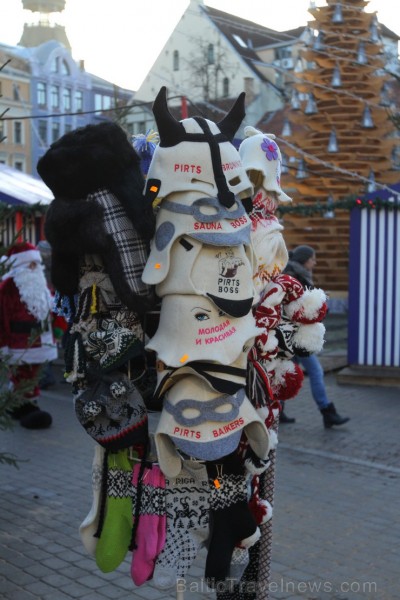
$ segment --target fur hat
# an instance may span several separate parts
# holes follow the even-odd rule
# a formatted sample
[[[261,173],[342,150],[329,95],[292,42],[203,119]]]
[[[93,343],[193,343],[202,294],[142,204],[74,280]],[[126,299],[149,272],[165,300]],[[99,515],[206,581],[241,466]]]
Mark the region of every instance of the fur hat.
[[[82,200],[88,195],[102,189],[107,189],[116,196],[124,208],[139,234],[149,240],[154,233],[154,217],[151,204],[143,197],[144,179],[140,167],[140,159],[121,127],[115,123],[103,122],[95,125],[88,125],[69,132],[56,141],[38,161],[37,170],[43,180],[57,199]]]
[[[125,132],[120,126],[112,122],[103,122],[98,124],[81,127],[67,133],[51,145],[47,152],[38,161],[37,170],[42,179],[51,190],[56,198],[75,200],[83,199],[89,194],[102,189],[107,189],[114,193],[136,219],[140,218],[140,211],[145,209],[143,196],[144,180],[140,168],[140,158],[129,141]]]
[[[115,123],[105,122],[95,125],[89,125],[67,133],[51,146],[38,163],[38,173],[53,192],[55,197],[47,212],[45,226],[46,237],[52,246],[52,266],[51,279],[56,289],[63,295],[73,295],[77,293],[80,260],[84,254],[99,254],[121,300],[128,307],[141,312],[151,291],[140,280],[147,256],[147,245],[154,234],[155,220],[151,204],[143,195],[144,179],[140,169],[140,160],[123,130]]]

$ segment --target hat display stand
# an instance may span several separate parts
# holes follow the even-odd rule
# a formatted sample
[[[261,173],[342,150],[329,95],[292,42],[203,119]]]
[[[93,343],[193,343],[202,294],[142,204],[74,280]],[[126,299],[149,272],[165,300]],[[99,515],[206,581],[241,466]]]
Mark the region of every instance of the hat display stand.
[[[323,342],[324,295],[305,292],[294,279],[281,274],[288,258],[282,228],[275,214],[278,203],[291,201],[280,188],[280,152],[272,136],[247,127],[244,147],[237,151],[231,142],[244,117],[244,94],[240,95],[228,113],[217,124],[200,116],[177,121],[168,110],[166,89],[162,87],[152,106],[159,134],[146,135],[143,160],[147,173],[146,181],[138,176],[139,156],[113,126],[94,126],[62,137],[44,156],[38,171],[56,195],[46,220],[46,235],[50,240],[59,308],[70,320],[65,353],[67,382],[72,383],[76,417],[96,443],[93,464],[93,503],[81,526],[82,541],[101,571],[109,573],[130,557],[132,582],[137,586],[150,582],[160,590],[175,589],[177,600],[185,598],[178,581],[185,578],[201,547],[207,548],[204,581],[215,590],[218,600],[265,599],[270,573],[276,453],[281,402],[297,395],[303,376],[290,359],[297,353],[316,351]],[[139,381],[149,359],[158,369],[152,395],[142,395]],[[150,333],[145,324],[156,316],[157,324]],[[154,312],[153,291],[161,306]],[[249,595],[246,583],[256,590]],[[63,180],[66,163],[69,176]]]
[[[165,90],[161,90],[153,108],[160,136],[160,145],[155,151],[149,171],[151,182],[160,181],[160,199],[156,222],[156,232],[151,244],[150,256],[143,273],[144,282],[155,285],[161,302],[158,328],[146,345],[146,350],[155,353],[163,373],[158,379],[157,393],[162,401],[161,413],[154,434],[158,463],[168,479],[179,476],[185,456],[207,467],[210,498],[207,511],[213,524],[209,532],[205,578],[211,587],[224,581],[229,574],[229,565],[235,545],[241,541],[249,547],[259,539],[259,527],[249,508],[247,486],[250,478],[238,451],[244,438],[258,460],[266,461],[269,453],[269,434],[264,420],[246,394],[246,356],[259,332],[251,309],[257,296],[253,281],[254,261],[250,237],[251,222],[240,200],[240,193],[251,194],[252,186],[230,141],[240,122],[236,114],[240,106],[237,102],[227,117],[217,124],[201,119],[184,119],[176,131],[166,104]],[[222,170],[221,159],[225,166],[232,164],[239,174],[241,189],[231,190]],[[193,157],[193,167],[203,174],[193,186],[184,171],[189,157]],[[160,582],[159,572],[165,567],[163,552],[155,563],[154,585]],[[174,180],[169,179],[171,155],[176,162]],[[186,576],[183,566],[175,566],[177,576]],[[185,163],[179,163],[181,145],[187,150],[182,159]],[[177,598],[183,598],[183,592],[177,587]],[[204,179],[208,183],[201,189]],[[210,195],[211,185],[215,191]]]

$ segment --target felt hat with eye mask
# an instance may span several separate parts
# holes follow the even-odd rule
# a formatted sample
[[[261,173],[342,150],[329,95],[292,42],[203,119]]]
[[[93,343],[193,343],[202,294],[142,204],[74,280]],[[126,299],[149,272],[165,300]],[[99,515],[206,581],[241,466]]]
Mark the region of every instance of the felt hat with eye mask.
[[[243,387],[233,395],[216,393],[205,380],[193,375],[189,375],[178,380],[165,396],[163,408],[154,438],[161,470],[168,476],[176,476],[181,468],[181,459],[177,451],[179,450],[187,455],[200,460],[216,460],[232,453],[238,447],[243,430],[251,447],[258,457],[265,460],[269,451],[269,436],[266,426],[246,396]]]

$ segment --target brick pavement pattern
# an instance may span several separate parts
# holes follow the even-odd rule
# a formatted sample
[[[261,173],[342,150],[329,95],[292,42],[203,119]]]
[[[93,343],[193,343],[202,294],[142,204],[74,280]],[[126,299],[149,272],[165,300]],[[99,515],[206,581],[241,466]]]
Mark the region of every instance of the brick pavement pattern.
[[[399,445],[400,389],[387,387],[345,386],[336,384],[335,373],[326,376],[328,393],[340,412],[351,417],[349,423],[337,429],[325,430],[322,426],[322,418],[311,398],[307,378],[298,397],[287,403],[287,414],[296,417],[296,423],[280,425],[277,459],[272,559],[272,576],[269,587],[269,599],[305,600],[400,600],[398,548],[400,536],[398,501],[400,494],[400,478]],[[42,394],[41,407],[53,415],[53,426],[45,431],[24,430],[17,422],[14,430],[1,433],[0,452],[13,452],[21,461],[19,469],[4,465],[0,467],[0,597],[5,600],[104,600],[152,600],[177,598],[176,593],[166,594],[148,583],[138,588],[131,582],[129,558],[113,573],[103,574],[97,569],[94,559],[87,554],[79,538],[78,528],[91,506],[91,467],[93,452],[92,441],[75,419],[69,385],[60,383]],[[183,597],[191,600],[214,599],[216,595],[207,589],[202,581],[204,558],[203,552],[190,570]]]

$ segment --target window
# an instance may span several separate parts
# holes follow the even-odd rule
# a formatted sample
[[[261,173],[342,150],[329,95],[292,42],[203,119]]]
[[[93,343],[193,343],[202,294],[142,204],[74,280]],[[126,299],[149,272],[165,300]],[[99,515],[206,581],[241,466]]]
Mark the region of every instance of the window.
[[[70,69],[68,64],[64,59],[61,64],[61,74],[64,76],[70,76]]]
[[[52,61],[51,66],[51,72],[54,73],[58,73],[59,71],[59,57],[55,57]]]
[[[274,50],[275,58],[276,59],[280,60],[284,59],[288,59],[292,58],[292,54],[291,47],[280,47],[282,48],[277,48]]]
[[[58,109],[60,105],[59,90],[59,86],[53,85],[52,84],[50,92],[51,102],[51,107],[54,109]]]
[[[102,110],[102,98],[101,94],[95,94],[95,110],[97,111]]]
[[[21,144],[23,143],[22,136],[22,122],[18,121],[15,121],[14,124],[14,143],[17,144]]]
[[[20,99],[20,93],[19,86],[15,84],[13,84],[13,100],[15,101],[19,101]]]
[[[51,132],[52,139],[52,143],[56,142],[59,138],[60,136],[60,126],[59,122],[53,122],[52,125],[52,134]]]
[[[71,109],[71,91],[69,88],[65,88],[63,91],[63,109],[66,111],[70,111]]]
[[[64,133],[69,133],[72,129],[72,125],[70,124],[65,124],[64,129]]]
[[[232,36],[239,45],[243,48],[247,48],[247,44],[245,42],[238,34],[232,34]]]
[[[209,65],[214,64],[215,60],[214,55],[214,46],[213,44],[209,44],[208,46],[207,55],[207,61]]]
[[[223,80],[223,97],[228,97],[229,95],[229,78],[227,77],[226,76]]]
[[[43,119],[40,119],[38,123],[38,132],[41,144],[47,146],[47,121]]]
[[[98,111],[107,110],[113,107],[114,105],[114,100],[111,96],[99,94],[95,94],[95,110]]]
[[[146,122],[144,121],[140,122],[138,122],[134,125],[136,125],[136,133],[139,134],[145,134],[146,132]]]
[[[112,98],[109,96],[103,96],[103,103],[102,108],[105,110],[107,110],[111,108],[112,106]]]
[[[0,142],[4,141],[5,140],[7,136],[6,135],[6,125],[4,121],[0,121]]]
[[[179,52],[178,50],[174,50],[173,55],[173,70],[175,71],[179,71]]]
[[[14,163],[14,168],[20,171],[23,171],[24,164],[23,161],[17,160]]]
[[[46,100],[46,95],[47,91],[46,88],[46,84],[42,82],[39,82],[37,86],[37,102],[39,106],[45,107],[47,103]]]
[[[83,92],[79,90],[75,92],[75,106],[76,112],[82,112],[83,110]]]

